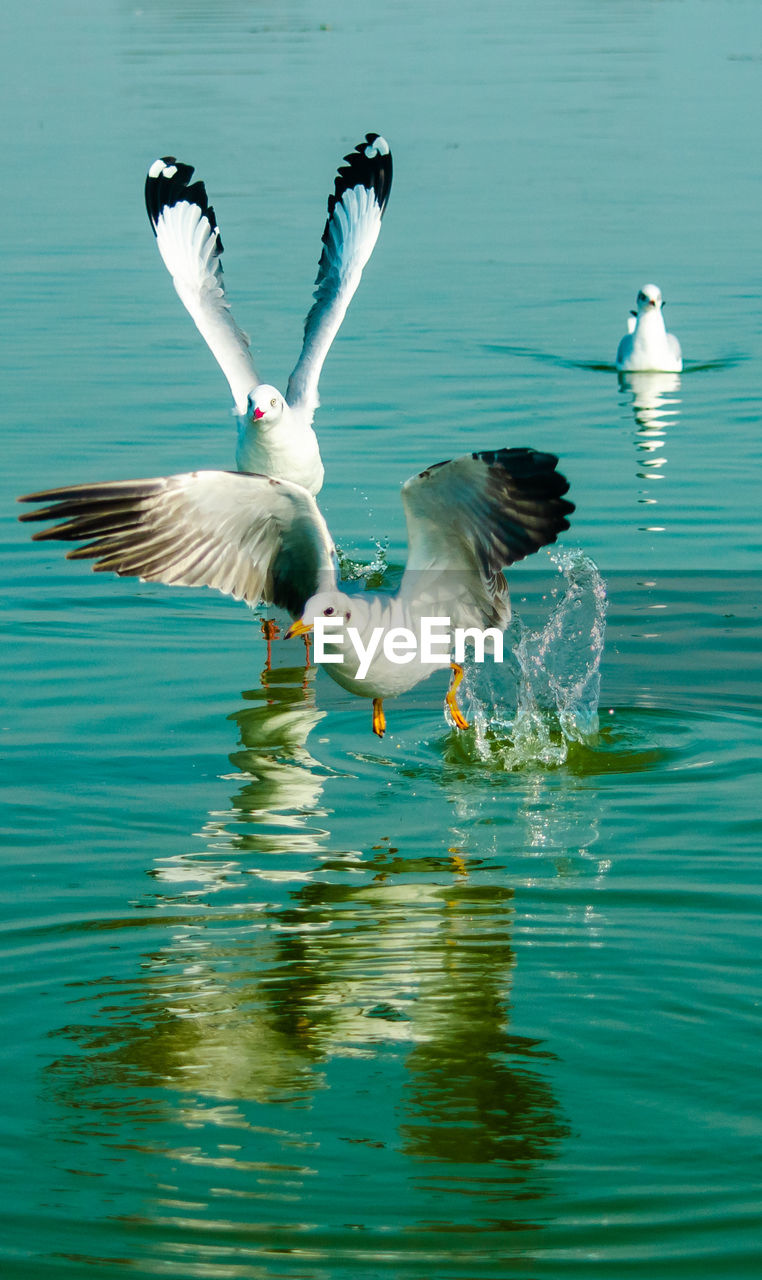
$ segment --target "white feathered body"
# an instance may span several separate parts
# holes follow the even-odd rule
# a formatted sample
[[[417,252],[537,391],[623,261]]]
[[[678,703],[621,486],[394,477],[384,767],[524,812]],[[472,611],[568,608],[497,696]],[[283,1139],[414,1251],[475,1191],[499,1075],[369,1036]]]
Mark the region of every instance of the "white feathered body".
[[[674,335],[667,332],[663,317],[661,292],[656,285],[645,285],[638,295],[638,309],[636,315],[628,318],[628,331],[620,341],[615,361],[617,370],[623,372],[681,372],[683,365],[680,343]]]
[[[324,473],[317,437],[312,427],[313,412],[301,406],[295,408],[285,405],[279,423],[269,427],[255,423],[249,414],[238,417],[238,437],[236,455],[236,465],[239,471],[286,478],[315,495],[323,485]]]
[[[441,669],[449,667],[450,657],[445,655],[440,665],[421,661],[421,617],[447,616],[441,601],[429,609],[400,596],[390,597],[377,596],[366,600],[356,597],[347,598],[351,614],[335,637],[326,632],[326,653],[342,656],[342,663],[325,663],[324,669],[342,688],[355,695],[367,698],[394,697],[408,691]],[[402,628],[416,636],[417,643],[408,660],[396,662],[384,653],[384,640],[394,628]],[[368,648],[374,629],[381,628],[381,635],[366,674],[362,679],[358,678],[361,660],[350,636],[350,628],[355,628],[361,639],[363,648]],[[437,640],[435,647],[437,652],[449,655],[448,645]],[[435,628],[437,633],[446,629],[443,625]],[[401,644],[399,653],[405,652]]]

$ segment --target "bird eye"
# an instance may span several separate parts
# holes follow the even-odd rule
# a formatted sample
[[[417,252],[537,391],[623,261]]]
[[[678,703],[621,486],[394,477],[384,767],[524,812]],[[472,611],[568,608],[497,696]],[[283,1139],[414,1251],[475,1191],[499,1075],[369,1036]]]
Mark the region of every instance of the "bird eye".
[[[348,622],[351,618],[351,612],[349,611],[348,610],[345,616],[345,620]]]
[[[329,616],[333,615],[335,611],[334,607],[328,607],[324,609],[324,615]]]
[[[272,398],[270,402],[271,407],[276,407],[277,405],[277,398]]]

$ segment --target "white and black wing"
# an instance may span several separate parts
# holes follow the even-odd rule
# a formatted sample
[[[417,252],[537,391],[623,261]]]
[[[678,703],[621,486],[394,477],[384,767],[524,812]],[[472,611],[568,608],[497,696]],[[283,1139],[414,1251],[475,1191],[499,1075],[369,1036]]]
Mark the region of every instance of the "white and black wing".
[[[202,181],[191,182],[194,168],[169,156],[155,161],[149,169],[145,186],[146,207],[162,258],[171,276],[178,294],[227,378],[239,414],[246,414],[248,394],[260,381],[251,357],[248,338],[235,321],[225,294],[221,258],[223,247],[215,216]]]
[[[318,382],[325,357],[341,324],[377,240],[392,184],[392,158],[389,146],[384,138],[374,133],[368,133],[365,140],[347,155],[336,176],[334,193],[328,198],[328,215],[322,237],[323,247],[313,294],[315,301],[306,318],[302,351],[288,382],[286,398],[289,405],[303,407],[312,412],[318,405]]]
[[[507,448],[491,451],[478,452],[432,466],[407,481],[401,490],[408,531],[408,560],[400,592],[421,600],[431,592],[449,609],[453,625],[472,625],[478,614],[483,625],[504,627],[511,618],[503,569],[555,541],[560,533],[569,527],[568,518],[575,506],[564,498],[569,486],[565,477],[557,471],[558,457],[529,448]]]
[[[84,541],[85,545],[68,552],[68,559],[95,559],[94,569],[174,585],[211,587],[253,605],[263,601],[286,609],[293,617],[300,617],[308,599],[320,589],[335,585],[333,545],[323,518],[311,495],[300,486],[263,476],[219,471],[202,471],[166,477],[78,485],[27,495],[19,501],[45,503],[44,508],[21,515],[21,521],[48,520],[64,521],[33,535],[35,540]]]

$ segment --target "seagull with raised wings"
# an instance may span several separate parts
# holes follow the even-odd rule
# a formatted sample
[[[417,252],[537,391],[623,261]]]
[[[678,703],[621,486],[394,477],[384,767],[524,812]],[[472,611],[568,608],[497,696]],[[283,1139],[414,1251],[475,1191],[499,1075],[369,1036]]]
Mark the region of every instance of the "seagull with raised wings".
[[[85,541],[67,555],[73,559],[94,558],[94,569],[168,584],[211,587],[254,605],[263,600],[285,609],[295,621],[287,634],[307,634],[319,618],[340,619],[343,633],[337,637],[339,658],[325,668],[350,693],[373,699],[373,731],[382,737],[386,724],[382,701],[411,689],[438,668],[415,656],[402,663],[389,661],[385,648],[376,652],[363,671],[357,646],[348,642],[350,625],[369,654],[371,635],[403,628],[419,632],[422,619],[448,617],[451,628],[505,628],[511,616],[508,589],[502,570],[557,539],[575,507],[563,497],[569,487],[553,455],[524,447],[474,453],[432,466],[407,481],[401,489],[408,534],[408,560],[396,595],[366,593],[350,596],[339,590],[334,544],[314,497],[303,486],[269,476],[206,470],[161,478],[77,485],[29,495],[19,500],[47,504],[19,519],[63,521],[34,535],[37,540]],[[453,679],[446,700],[456,727],[468,727],[454,697],[463,669],[452,661]]]
[[[392,158],[388,143],[382,136],[369,132],[340,165],[328,206],[312,306],[306,318],[301,353],[289,378],[285,394],[260,379],[251,355],[249,338],[235,321],[225,291],[221,259],[223,248],[219,228],[203,182],[192,180],[194,168],[170,156],[155,160],[148,172],[145,188],[146,207],[161,255],[181,299],[220,366],[230,386],[239,423],[236,465],[240,471],[261,473],[300,484],[314,495],[322,488],[324,470],[312,422],[319,403],[318,384],[322,366],[375,245],[392,184]]]

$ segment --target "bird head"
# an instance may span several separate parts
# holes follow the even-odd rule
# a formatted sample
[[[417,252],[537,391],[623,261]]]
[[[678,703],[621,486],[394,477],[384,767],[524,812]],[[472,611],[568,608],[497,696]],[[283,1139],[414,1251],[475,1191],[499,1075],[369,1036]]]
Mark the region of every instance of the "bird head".
[[[255,426],[259,428],[268,428],[276,426],[282,419],[285,407],[285,402],[280,392],[274,387],[267,384],[259,384],[248,396],[248,415],[252,420]]]
[[[345,625],[351,622],[354,615],[358,615],[353,625],[359,621],[359,614],[363,612],[361,602],[336,590],[318,592],[307,601],[301,617],[290,626],[286,634],[286,638],[306,634],[313,630],[316,618],[339,619],[342,625],[332,624],[330,634],[335,636],[335,642],[339,646],[339,639]]]
[[[661,311],[663,304],[663,299],[660,289],[654,284],[650,283],[643,286],[640,290],[637,296],[637,315],[639,316],[652,310]]]

